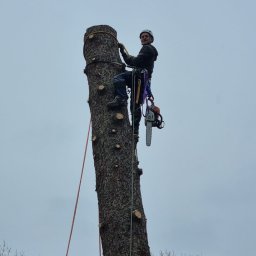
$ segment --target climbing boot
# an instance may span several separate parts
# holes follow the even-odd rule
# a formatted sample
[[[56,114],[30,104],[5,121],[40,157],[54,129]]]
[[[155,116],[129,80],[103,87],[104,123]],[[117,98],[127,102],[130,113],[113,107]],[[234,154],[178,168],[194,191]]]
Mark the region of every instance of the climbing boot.
[[[117,108],[121,108],[119,107],[125,106],[127,105],[127,101],[126,99],[119,96],[116,96],[113,101],[109,102],[107,105],[108,108],[112,109]]]

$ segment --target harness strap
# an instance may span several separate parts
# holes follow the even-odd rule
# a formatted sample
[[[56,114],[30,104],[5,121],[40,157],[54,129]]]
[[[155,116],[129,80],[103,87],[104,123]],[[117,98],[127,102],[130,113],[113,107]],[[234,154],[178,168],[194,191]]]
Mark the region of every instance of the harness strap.
[[[139,102],[141,87],[141,79],[138,79],[137,95],[136,96],[136,104],[140,103]]]

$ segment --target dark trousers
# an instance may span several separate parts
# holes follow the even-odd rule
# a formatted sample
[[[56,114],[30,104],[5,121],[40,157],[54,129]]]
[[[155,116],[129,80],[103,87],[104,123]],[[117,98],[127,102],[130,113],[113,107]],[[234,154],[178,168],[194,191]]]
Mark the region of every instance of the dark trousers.
[[[113,82],[115,90],[115,96],[119,96],[124,99],[128,99],[126,88],[126,86],[131,89],[130,108],[130,109],[132,116],[132,122],[134,119],[134,127],[137,131],[138,130],[141,118],[142,113],[141,112],[141,107],[140,109],[141,102],[135,103],[134,100],[135,96],[134,95],[134,90],[132,87],[134,77],[132,71],[126,71],[124,72],[119,74],[114,77]],[[135,86],[136,86],[137,86],[137,82],[135,82]],[[136,91],[136,87],[135,87],[135,91]]]

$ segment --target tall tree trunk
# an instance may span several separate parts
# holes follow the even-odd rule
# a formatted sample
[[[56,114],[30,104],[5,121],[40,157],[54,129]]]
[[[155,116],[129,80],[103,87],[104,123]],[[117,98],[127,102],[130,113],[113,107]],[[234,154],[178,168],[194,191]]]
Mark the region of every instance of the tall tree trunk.
[[[101,236],[103,252],[104,256],[150,256],[146,227],[146,219],[143,208],[140,187],[140,173],[138,167],[138,162],[135,155],[132,131],[127,106],[118,111],[108,110],[107,103],[113,99],[114,93],[114,88],[112,82],[114,76],[124,70],[124,66],[120,58],[118,48],[117,33],[112,27],[105,25],[101,25],[88,28],[84,36],[84,47],[83,51],[86,62],[85,74],[87,75],[89,87],[89,103],[92,121],[92,141],[94,162],[96,173],[96,188],[98,199],[100,236]]]

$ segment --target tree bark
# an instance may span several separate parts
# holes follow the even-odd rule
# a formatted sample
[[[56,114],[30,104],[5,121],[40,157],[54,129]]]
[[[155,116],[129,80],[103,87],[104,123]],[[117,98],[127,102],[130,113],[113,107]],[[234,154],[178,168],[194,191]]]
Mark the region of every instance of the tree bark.
[[[99,216],[99,225],[103,251],[104,256],[150,256],[146,227],[146,218],[143,208],[140,187],[140,174],[134,148],[132,130],[129,118],[129,114],[127,106],[118,111],[108,110],[107,103],[113,99],[114,95],[114,88],[112,82],[114,76],[124,70],[124,66],[120,58],[118,48],[117,33],[112,27],[105,25],[99,25],[88,28],[84,36],[84,47],[83,52],[86,62],[85,73],[87,76],[89,87],[89,98],[88,102],[90,107],[92,122],[92,142],[94,162],[96,174],[96,189],[98,198]]]

